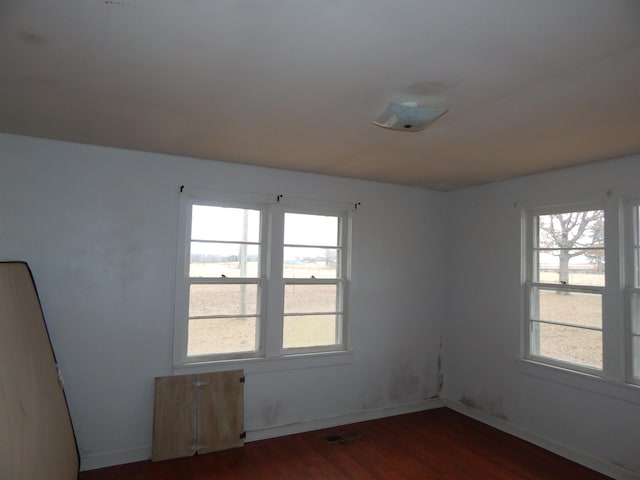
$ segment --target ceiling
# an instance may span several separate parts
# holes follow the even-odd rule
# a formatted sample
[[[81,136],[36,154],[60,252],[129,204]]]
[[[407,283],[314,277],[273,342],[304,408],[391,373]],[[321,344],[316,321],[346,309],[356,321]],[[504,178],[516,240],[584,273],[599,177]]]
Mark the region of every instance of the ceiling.
[[[21,0],[0,1],[0,131],[84,143],[282,168],[446,190],[640,152],[640,1],[634,0]],[[395,132],[371,125],[391,101],[446,108],[449,112],[422,132]]]

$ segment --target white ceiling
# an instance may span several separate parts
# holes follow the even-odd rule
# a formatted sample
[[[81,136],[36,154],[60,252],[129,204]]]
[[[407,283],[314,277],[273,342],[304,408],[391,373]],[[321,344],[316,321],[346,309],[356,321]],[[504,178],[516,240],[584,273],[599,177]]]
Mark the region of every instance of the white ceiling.
[[[25,0],[0,0],[0,131],[85,143],[284,168],[409,185],[449,189],[640,152],[640,0]],[[388,131],[371,124],[391,101],[448,108],[450,112],[424,131],[413,133]]]

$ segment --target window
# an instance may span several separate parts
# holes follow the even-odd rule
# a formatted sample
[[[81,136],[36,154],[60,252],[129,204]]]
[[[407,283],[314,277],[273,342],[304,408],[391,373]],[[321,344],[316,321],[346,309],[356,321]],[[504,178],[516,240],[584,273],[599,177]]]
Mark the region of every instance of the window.
[[[524,305],[523,356],[528,362],[521,363],[523,371],[595,391],[605,391],[615,384],[620,385],[615,396],[638,403],[637,388],[640,383],[640,200],[633,191],[627,199],[608,190],[604,195],[593,194],[584,202],[569,198],[565,206],[533,206],[522,211],[523,229],[523,277]],[[598,383],[598,377],[606,380],[607,387],[603,390]],[[571,372],[583,372],[591,375],[574,376]],[[558,369],[550,369],[545,366],[562,367]]]
[[[530,211],[527,217],[528,240],[526,253],[527,269],[526,295],[527,313],[527,356],[546,363],[558,364],[579,370],[603,371],[603,298],[605,286],[605,240],[604,236],[605,218],[603,209],[572,209],[564,210]]]
[[[344,310],[348,253],[348,213],[334,210],[292,208],[277,202],[273,204],[210,201],[181,195],[181,236],[179,244],[175,327],[174,332],[174,362],[179,365],[207,361],[284,356],[295,354],[345,350],[345,333]]]
[[[261,211],[256,209],[193,204],[191,210],[188,273],[186,279],[188,287],[187,357],[197,357],[259,351],[260,302],[263,276],[260,251]]]
[[[344,284],[342,276],[342,255],[340,220],[337,216],[314,215],[295,213],[285,213],[283,265],[284,293],[283,349],[315,349],[334,348],[342,343],[342,303]]]
[[[633,380],[640,381],[640,207],[636,204],[631,206],[632,218],[628,221],[632,230],[631,241],[631,251],[629,254],[629,259],[631,264],[630,273],[631,277],[628,282],[631,288],[628,288],[630,303],[629,311],[630,315],[631,345],[630,344],[631,358],[631,369]]]

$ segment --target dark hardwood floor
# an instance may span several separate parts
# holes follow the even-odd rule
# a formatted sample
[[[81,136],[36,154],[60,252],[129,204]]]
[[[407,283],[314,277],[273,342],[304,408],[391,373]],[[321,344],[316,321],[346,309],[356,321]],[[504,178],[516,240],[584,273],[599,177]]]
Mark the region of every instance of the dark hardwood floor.
[[[559,479],[584,480],[609,478],[540,448],[466,417],[450,409],[443,408],[249,443],[242,448],[182,459],[154,463],[141,462],[80,473],[79,480],[204,480],[215,479],[298,480],[353,479],[357,480],[380,479],[459,479],[470,480]],[[327,441],[327,436],[352,432],[360,436],[341,443]]]

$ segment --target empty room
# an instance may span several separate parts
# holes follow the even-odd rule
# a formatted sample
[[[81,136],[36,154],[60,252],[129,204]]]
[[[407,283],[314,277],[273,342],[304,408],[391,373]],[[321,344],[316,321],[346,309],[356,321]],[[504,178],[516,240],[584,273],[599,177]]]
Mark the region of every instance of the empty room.
[[[0,479],[21,479],[374,479],[640,478],[640,3],[634,0],[327,1],[251,0],[4,0],[0,10]],[[42,331],[37,342],[20,330],[29,316]],[[67,423],[67,454],[54,427]],[[34,363],[51,349],[45,373]],[[40,373],[60,378],[40,389]],[[62,400],[55,414],[49,394]]]

